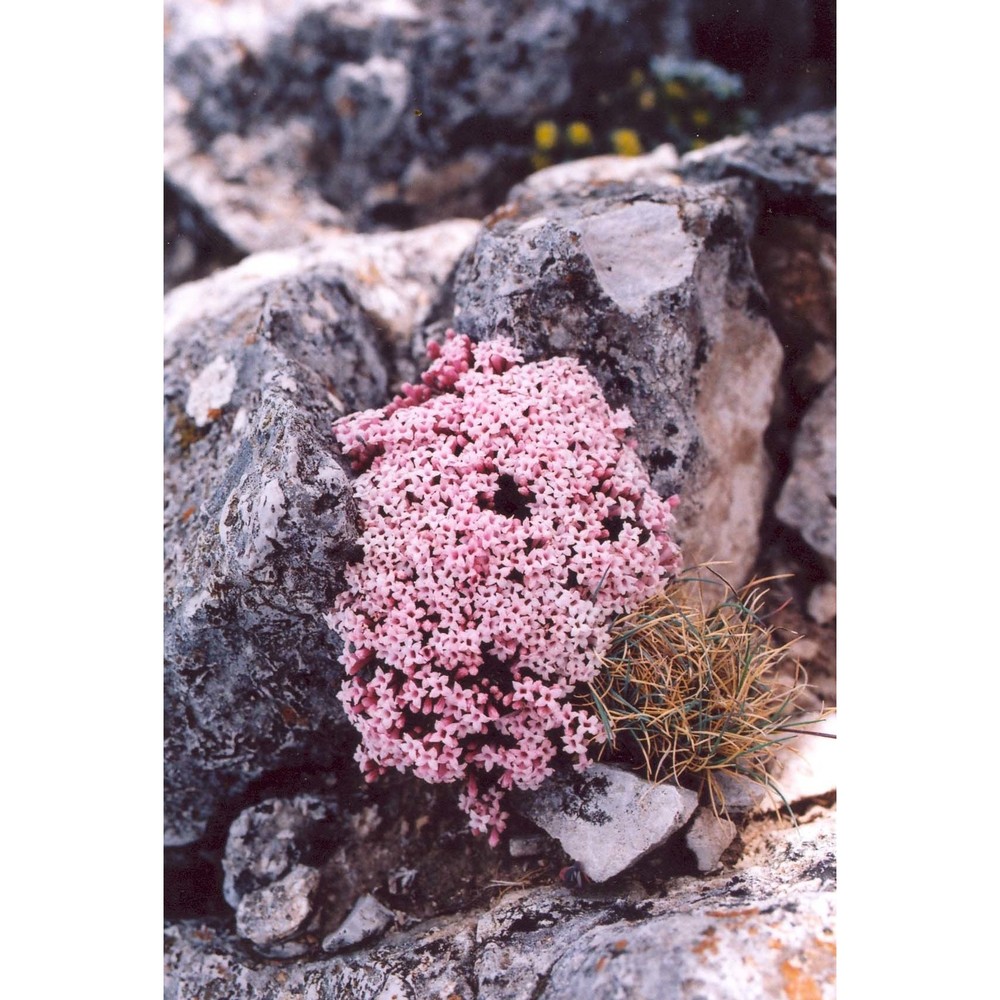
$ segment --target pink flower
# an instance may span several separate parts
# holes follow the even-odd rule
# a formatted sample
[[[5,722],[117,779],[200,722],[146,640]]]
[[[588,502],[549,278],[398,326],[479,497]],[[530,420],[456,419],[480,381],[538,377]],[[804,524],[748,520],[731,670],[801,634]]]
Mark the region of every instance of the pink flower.
[[[335,437],[355,469],[364,558],[346,569],[346,588],[337,599],[329,622],[344,637],[342,704],[362,737],[357,757],[369,781],[393,766],[432,781],[465,781],[460,803],[474,832],[487,833],[494,844],[507,823],[502,801],[505,789],[536,787],[551,771],[556,754],[565,753],[578,768],[588,764],[587,747],[605,736],[599,719],[569,706],[574,688],[593,679],[614,617],[637,606],[679,568],[680,554],[670,537],[676,496],[664,501],[654,492],[634,450],[624,442],[631,420],[626,410],[610,410],[594,380],[575,360],[563,358],[528,364],[506,338],[476,345],[450,331],[444,344],[429,346],[430,369],[383,410],[352,414],[334,424]]]

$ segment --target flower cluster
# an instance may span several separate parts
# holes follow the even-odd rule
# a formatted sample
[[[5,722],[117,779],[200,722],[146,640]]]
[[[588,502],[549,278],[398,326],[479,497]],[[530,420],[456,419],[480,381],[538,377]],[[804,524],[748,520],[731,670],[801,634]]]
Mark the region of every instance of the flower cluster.
[[[598,717],[571,704],[571,695],[596,674],[614,615],[633,609],[679,569],[680,555],[669,534],[677,498],[658,497],[625,434],[632,420],[626,410],[611,411],[594,379],[572,358],[525,364],[521,353],[505,338],[477,345],[450,331],[444,345],[431,344],[431,368],[383,410],[355,413],[334,424],[335,437],[360,474],[355,487],[363,525],[364,559],[352,565],[329,622],[344,637],[342,703],[363,738],[356,756],[370,781],[391,766],[432,782],[465,781],[460,803],[474,832],[488,832],[494,845],[505,826],[502,797],[511,787],[534,788],[552,771],[551,762],[561,749],[585,768],[588,744],[605,736]]]

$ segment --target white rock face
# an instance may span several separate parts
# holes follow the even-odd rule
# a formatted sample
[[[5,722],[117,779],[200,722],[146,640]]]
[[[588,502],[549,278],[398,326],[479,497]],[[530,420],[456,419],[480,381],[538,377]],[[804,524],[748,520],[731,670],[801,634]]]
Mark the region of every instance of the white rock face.
[[[803,732],[785,745],[779,751],[775,775],[777,783],[788,802],[793,802],[826,794],[837,789],[836,765],[837,761],[837,739],[828,738],[837,733],[837,718],[835,712],[826,718],[802,726]],[[809,735],[810,731],[827,735]]]
[[[717,816],[709,809],[700,808],[685,837],[685,842],[695,856],[699,872],[712,872],[718,868],[722,854],[734,840],[737,831],[735,824],[725,817]]]
[[[514,802],[520,811],[561,843],[564,849],[581,867],[587,877],[596,882],[602,882],[621,872],[664,842],[690,818],[698,804],[695,792],[668,784],[655,785],[623,770],[597,764],[570,779],[552,778],[537,790],[518,794]]]
[[[395,915],[370,894],[365,894],[358,900],[345,920],[338,929],[327,936],[323,941],[323,949],[327,952],[337,952],[361,943],[379,934],[391,925],[395,919]]]
[[[286,940],[302,930],[312,914],[312,898],[319,884],[320,874],[318,870],[304,865],[297,865],[282,879],[246,895],[241,899],[236,911],[236,924],[239,935],[261,947],[266,947]]]

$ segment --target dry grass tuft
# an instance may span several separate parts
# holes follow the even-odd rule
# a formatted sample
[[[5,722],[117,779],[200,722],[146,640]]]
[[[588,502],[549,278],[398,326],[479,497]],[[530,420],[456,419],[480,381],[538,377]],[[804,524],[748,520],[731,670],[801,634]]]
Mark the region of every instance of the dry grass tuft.
[[[796,702],[806,689],[801,665],[788,654],[793,642],[775,646],[771,629],[761,616],[768,578],[753,580],[738,592],[730,587],[729,599],[705,612],[703,585],[714,581],[685,576],[615,624],[602,671],[582,697],[601,717],[609,739],[598,756],[627,757],[654,781],[694,777],[705,789],[715,812],[726,809],[719,783],[720,775],[737,775],[753,780],[783,799],[767,768],[778,748],[809,723],[795,722]],[[786,667],[779,678],[775,670],[779,663]]]

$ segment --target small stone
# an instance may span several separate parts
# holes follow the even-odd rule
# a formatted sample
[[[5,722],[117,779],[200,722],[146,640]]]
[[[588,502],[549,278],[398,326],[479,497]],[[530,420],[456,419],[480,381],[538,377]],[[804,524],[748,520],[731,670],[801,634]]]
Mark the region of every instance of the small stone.
[[[753,780],[736,774],[721,773],[715,777],[724,810],[730,815],[749,814],[758,810],[768,799],[770,794],[766,786]]]
[[[292,938],[305,927],[312,913],[312,898],[319,884],[320,876],[319,870],[298,864],[283,878],[242,898],[236,912],[236,924],[239,935],[259,946],[265,948]]]
[[[699,872],[708,873],[717,870],[722,855],[733,841],[737,832],[735,824],[725,817],[715,815],[710,809],[700,808],[685,836],[687,846],[694,853]]]
[[[602,882],[619,873],[662,844],[691,817],[697,805],[697,795],[692,791],[669,784],[654,784],[617,768],[596,764],[583,773],[549,779],[538,790],[518,793],[515,805],[529,818],[556,839],[592,881]]]
[[[332,820],[333,811],[327,803],[311,795],[301,795],[290,799],[268,799],[244,810],[231,825],[222,862],[224,876],[223,891],[227,902],[235,909],[245,895],[263,888],[282,877],[301,861],[310,849],[312,842]]]
[[[543,854],[551,842],[551,838],[544,835],[530,835],[526,836],[511,837],[509,841],[509,853],[512,858],[534,857]]]
[[[836,585],[830,581],[819,585],[812,590],[808,600],[807,609],[810,617],[820,625],[826,625],[836,617]]]
[[[395,921],[395,915],[370,894],[365,894],[357,901],[349,914],[340,927],[325,938],[322,944],[323,950],[327,952],[336,952],[347,949],[379,935]]]

